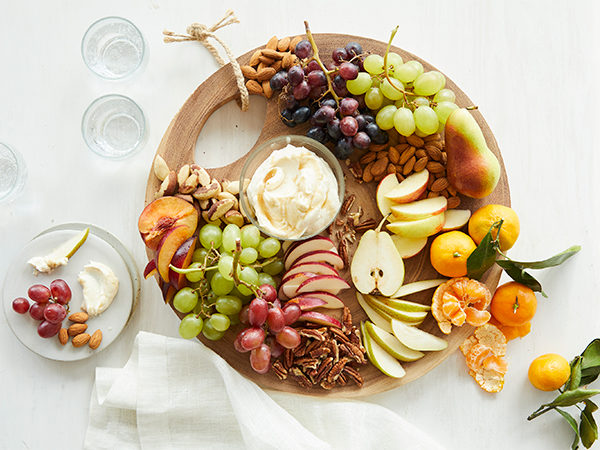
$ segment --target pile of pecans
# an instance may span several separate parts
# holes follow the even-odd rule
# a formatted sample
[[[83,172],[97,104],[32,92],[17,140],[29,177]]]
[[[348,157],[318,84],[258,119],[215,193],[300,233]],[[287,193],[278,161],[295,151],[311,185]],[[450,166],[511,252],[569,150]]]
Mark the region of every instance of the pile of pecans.
[[[448,199],[448,210],[459,206],[461,201],[455,189],[450,185],[446,176],[446,165],[447,157],[442,136],[437,133],[423,138],[413,135],[406,137],[400,135],[393,130],[389,130],[390,140],[386,145],[371,145],[368,151],[362,155],[358,161],[348,162],[351,171],[357,180],[363,182],[380,181],[389,174],[395,174],[400,182],[410,175],[425,169],[429,170],[430,176],[426,192],[423,198],[436,197],[442,195]]]
[[[325,327],[313,324],[297,329],[302,338],[300,345],[293,350],[287,349],[279,359],[273,362],[272,369],[279,379],[283,380],[289,377],[294,380],[302,387],[308,389],[318,385],[324,389],[329,390],[337,386],[343,386],[351,381],[362,388],[364,381],[356,366],[366,364],[365,350],[361,343],[360,337],[357,329],[352,323],[352,317],[348,308],[344,307],[341,329],[333,326]]]
[[[301,41],[304,36],[290,37],[279,39],[274,35],[267,43],[264,49],[260,49],[254,52],[247,65],[241,66],[242,73],[247,80],[246,87],[251,94],[258,94],[270,99],[273,93],[269,81],[279,70],[288,68],[297,63],[298,59],[293,53],[297,43]]]

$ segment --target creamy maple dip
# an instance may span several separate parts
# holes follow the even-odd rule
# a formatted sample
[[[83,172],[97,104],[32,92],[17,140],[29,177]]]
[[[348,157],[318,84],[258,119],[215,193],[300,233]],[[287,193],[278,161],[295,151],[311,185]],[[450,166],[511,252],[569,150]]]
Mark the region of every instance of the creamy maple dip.
[[[295,239],[314,234],[329,224],[337,213],[340,206],[337,181],[331,168],[324,160],[306,148],[288,145],[283,149],[274,151],[257,169],[252,178],[247,189],[248,200],[256,215],[259,225],[268,233],[284,239]]]
[[[96,316],[102,313],[110,306],[118,291],[119,285],[119,281],[111,268],[102,263],[90,261],[79,274],[78,280],[82,287],[83,291],[83,302],[81,308],[87,312],[90,316]]]

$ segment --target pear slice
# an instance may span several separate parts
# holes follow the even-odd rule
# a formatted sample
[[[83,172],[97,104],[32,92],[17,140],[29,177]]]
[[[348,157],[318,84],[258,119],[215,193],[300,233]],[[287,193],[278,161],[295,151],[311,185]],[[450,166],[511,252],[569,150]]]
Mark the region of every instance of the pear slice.
[[[366,330],[370,337],[382,347],[385,351],[398,360],[406,362],[411,362],[419,359],[423,357],[424,353],[410,349],[400,342],[396,337],[380,328],[370,322],[366,322],[365,325]]]
[[[397,378],[402,378],[406,373],[401,364],[373,339],[366,330],[366,327],[361,322],[361,327],[364,343],[367,350],[367,355],[372,364],[378,368],[381,372],[390,377]]]
[[[429,280],[422,280],[404,285],[399,288],[391,297],[396,298],[402,297],[436,287],[447,281],[447,279],[433,279]]]
[[[427,312],[431,310],[431,306],[418,303],[410,301],[391,298],[379,296],[373,296],[377,301],[393,308],[399,310],[407,312]]]
[[[380,311],[395,319],[408,323],[412,325],[417,325],[423,322],[429,312],[425,311],[405,311],[396,309],[381,302],[371,295],[365,295],[365,299],[369,305],[378,311]]]
[[[376,290],[386,296],[390,296],[400,288],[404,279],[404,263],[389,234],[378,230],[368,230],[361,238],[351,263],[351,275],[353,283],[359,292],[368,294]]]
[[[359,304],[371,320],[373,322],[379,327],[385,331],[391,333],[392,329],[390,323],[392,318],[384,314],[381,314],[371,307],[360,293],[356,291],[356,296]]]
[[[66,264],[68,261],[83,244],[86,240],[89,234],[89,228],[86,228],[64,242],[47,254],[43,256],[33,256],[27,263],[33,266],[36,272],[45,273],[50,273],[56,268]]]
[[[447,341],[417,328],[406,324],[393,318],[391,321],[391,325],[394,336],[403,344],[413,350],[422,351],[440,351],[446,349],[448,345]]]

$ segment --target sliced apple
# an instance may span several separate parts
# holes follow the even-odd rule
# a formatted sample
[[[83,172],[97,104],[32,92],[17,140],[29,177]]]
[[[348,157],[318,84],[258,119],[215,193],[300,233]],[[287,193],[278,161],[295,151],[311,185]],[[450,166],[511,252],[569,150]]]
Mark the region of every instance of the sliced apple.
[[[375,323],[377,326],[390,333],[392,332],[391,323],[391,317],[380,313],[371,307],[364,298],[360,292],[356,292],[356,296],[359,304],[365,312],[371,321]]]
[[[377,301],[398,310],[410,312],[428,312],[432,309],[430,306],[410,301],[384,297],[380,296],[373,296]]]
[[[315,251],[307,253],[303,255],[294,262],[294,265],[296,265],[308,262],[320,262],[329,264],[335,268],[335,269],[340,270],[344,268],[344,263],[342,259],[338,254],[331,251],[322,251]]]
[[[299,287],[308,279],[317,276],[317,275],[311,272],[300,272],[285,278],[282,282],[279,289],[279,295],[291,298],[295,296]]]
[[[445,221],[445,212],[437,215],[422,219],[411,221],[395,221],[387,224],[386,227],[393,233],[403,237],[413,238],[426,237],[436,234],[443,228]]]
[[[408,238],[394,234],[390,236],[400,255],[403,259],[407,259],[420,253],[427,244],[427,237],[413,238]]]
[[[305,322],[310,322],[322,325],[330,326],[334,326],[340,328],[342,327],[342,324],[336,319],[332,317],[322,313],[314,311],[308,312],[303,312],[298,319],[298,321]]]
[[[294,303],[298,305],[302,311],[310,311],[319,308],[323,308],[328,303],[324,300],[316,297],[311,297],[309,292],[306,296],[301,296],[295,297],[291,299],[286,303]]]
[[[147,279],[157,274],[156,261],[153,259],[148,262],[148,263],[145,268],[143,274],[144,278]]]
[[[288,270],[301,256],[317,251],[327,251],[337,253],[337,248],[331,240],[322,236],[316,236],[307,240],[299,242],[289,248],[284,257],[285,263],[285,269]]]
[[[333,267],[326,263],[320,262],[304,262],[306,263],[297,264],[293,265],[284,275],[284,279],[296,273],[305,272],[310,272],[321,275],[330,275],[339,276],[339,273]]]
[[[288,249],[298,241],[292,241],[288,240],[282,242],[281,247],[284,253],[287,252]]]
[[[320,307],[330,309],[338,309],[344,307],[344,303],[340,298],[335,295],[328,292],[320,291],[313,291],[315,292],[310,292],[294,298],[302,297],[306,296],[307,297],[316,298],[324,301],[326,303]]]
[[[376,200],[379,210],[384,217],[388,216],[390,214],[392,205],[395,205],[390,199],[386,198],[387,194],[399,185],[396,174],[389,174],[381,180],[377,188],[376,195]]]
[[[423,357],[424,353],[410,349],[400,342],[393,334],[389,333],[370,322],[366,321],[365,324],[366,331],[369,335],[369,337],[379,344],[385,351],[398,360],[406,362],[411,362],[419,359]]]
[[[359,292],[367,294],[377,290],[384,295],[391,295],[402,285],[404,278],[404,263],[389,234],[378,229],[365,232],[361,238],[352,260],[351,267],[351,275],[353,283]]]
[[[452,209],[445,212],[446,221],[441,231],[447,231],[456,230],[461,228],[467,224],[471,216],[471,210],[460,210]]]
[[[447,208],[447,199],[442,196],[421,200],[392,206],[391,211],[393,216],[393,220],[403,220],[407,221],[427,218],[444,212]]]
[[[181,269],[186,269],[191,264],[193,253],[196,247],[197,240],[197,236],[192,236],[185,241],[177,250],[173,256],[170,264],[175,267]],[[170,269],[169,272],[169,279],[171,284],[179,290],[186,286],[187,282],[185,274],[176,273],[176,272]]]
[[[408,203],[417,200],[425,192],[429,178],[429,172],[425,169],[421,171],[410,175],[393,189],[384,195],[385,198],[397,203]]]
[[[157,249],[165,235],[174,228],[184,226],[188,231],[188,235],[184,240],[192,236],[196,230],[198,219],[198,213],[192,204],[178,197],[167,196],[155,200],[147,205],[139,216],[138,225],[138,229],[146,246],[153,250]]]
[[[187,227],[182,225],[171,229],[164,235],[157,249],[157,252],[155,256],[157,270],[164,281],[169,282],[170,279],[169,274],[170,270],[169,266],[175,254],[181,245],[190,237],[189,230]]]
[[[365,299],[369,305],[376,310],[384,313],[393,318],[407,323],[413,325],[417,325],[423,322],[429,312],[425,311],[406,311],[394,308],[379,301],[373,295],[365,295]]]
[[[395,378],[402,378],[406,374],[401,364],[392,356],[381,347],[369,334],[366,330],[366,328],[363,324],[362,328],[363,332],[363,339],[369,360],[383,373],[388,376]]]
[[[419,351],[440,351],[446,349],[448,345],[447,341],[424,331],[420,329],[406,324],[398,320],[392,319],[391,324],[393,334],[403,344],[411,349]]]
[[[391,297],[394,298],[404,297],[408,295],[415,294],[418,292],[425,291],[428,289],[432,289],[439,286],[440,284],[444,283],[449,280],[442,278],[437,278],[432,280],[422,280],[411,283],[406,284],[400,287]]]
[[[341,290],[350,288],[350,285],[342,278],[336,276],[326,275],[318,275],[307,279],[299,286],[295,293],[295,296],[316,291],[321,291],[328,292],[336,296]]]

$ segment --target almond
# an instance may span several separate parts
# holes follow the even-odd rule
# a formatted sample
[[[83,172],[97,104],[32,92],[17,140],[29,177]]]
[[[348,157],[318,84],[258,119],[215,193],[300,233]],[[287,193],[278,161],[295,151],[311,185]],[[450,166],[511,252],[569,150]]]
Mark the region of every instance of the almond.
[[[396,146],[395,146],[399,153],[401,154],[407,149],[410,147],[410,144],[406,143],[401,143]]]
[[[262,86],[264,94],[267,99],[270,99],[272,96],[273,92],[270,86],[270,81],[266,80],[262,82]]]
[[[407,136],[406,139],[408,143],[415,147],[419,148],[423,147],[424,143],[424,140],[417,136],[413,134],[414,135]]]
[[[278,41],[277,48],[278,51],[283,52],[287,51],[288,50],[290,45],[291,39],[290,37],[284,37]]]
[[[272,67],[268,67],[261,70],[257,73],[257,80],[258,82],[262,82],[266,80],[270,80],[275,73],[276,73],[275,69],[271,68]]]
[[[400,182],[404,181],[405,178],[401,173],[397,172],[396,175],[398,182]]]
[[[257,71],[263,70],[262,69],[270,66],[270,64],[266,64],[260,60],[260,56],[259,58],[259,62],[260,61],[257,67],[256,68]]]
[[[277,49],[277,45],[279,41],[277,37],[278,36],[272,36],[274,37],[270,38],[265,47],[267,48],[265,49],[271,49],[275,50]]]
[[[387,165],[387,170],[386,170],[388,174],[395,174],[396,172],[396,168],[393,163],[392,165],[391,163]]]
[[[435,180],[435,181],[431,186],[431,191],[436,192],[440,192],[446,189],[449,185],[447,178],[443,177]]]
[[[398,163],[402,165],[406,164],[407,161],[414,156],[416,150],[414,146],[410,146],[402,153],[398,162]]]
[[[425,150],[428,156],[432,159],[436,161],[441,161],[442,159],[442,153],[440,149],[432,145],[425,145]]]
[[[246,83],[246,87],[251,94],[257,94],[262,95],[263,93],[262,86],[255,80],[248,80]]]
[[[85,323],[88,319],[89,317],[87,313],[83,311],[71,314],[68,318],[71,322],[80,323]]]
[[[427,156],[424,156],[420,158],[415,162],[413,169],[415,172],[419,172],[426,168],[428,161],[428,160]]]
[[[61,328],[58,334],[58,338],[61,345],[66,345],[66,344],[68,341],[68,333],[66,328]]]
[[[423,157],[426,157],[427,155],[426,151],[423,149],[419,149],[415,152],[415,156],[419,159]]]
[[[81,323],[75,323],[71,325],[70,325],[67,330],[69,336],[75,336],[85,332],[87,330],[88,326],[87,324]]]
[[[383,159],[385,156],[387,159],[388,155],[388,151],[381,151],[377,153],[377,159]]]
[[[265,66],[261,67],[259,63],[259,65],[257,68],[257,69],[259,72],[262,68],[271,66],[275,61],[274,59],[261,55],[259,58],[260,63],[261,63]]]
[[[394,164],[399,164],[400,154],[396,147],[390,147],[389,150],[389,160]]]
[[[287,69],[291,67],[294,63],[295,61],[295,57],[292,53],[288,52],[286,52],[283,57],[281,61],[282,61],[282,67],[283,69]]]
[[[452,209],[456,208],[460,205],[461,201],[459,197],[457,196],[451,196],[450,198],[449,196],[447,203],[447,207],[448,209]]]
[[[88,343],[88,340],[89,342],[91,336],[87,333],[83,333],[76,335],[72,340],[72,345],[75,347],[81,347]]]
[[[277,72],[281,70],[282,64],[282,60],[278,60],[274,62],[271,67]]]
[[[414,166],[416,162],[416,157],[414,156],[412,156],[406,163],[403,168],[403,175],[407,176],[408,175],[413,171]]]
[[[371,172],[374,178],[376,178],[381,175],[386,171],[388,163],[388,159],[389,158],[385,157],[384,158],[376,160],[373,164],[371,168]]]
[[[242,67],[241,65],[241,70],[244,76],[248,79],[256,79],[257,75],[257,71],[252,67],[249,65],[243,65]]]
[[[297,36],[292,39],[291,39],[290,43],[289,48],[291,52],[294,52],[295,50],[296,45],[302,40],[303,40],[303,36]]]
[[[262,56],[264,56],[271,59],[276,60],[282,59],[282,58],[284,54],[275,50],[274,50],[267,48],[262,50]]]
[[[259,49],[260,50],[256,50],[251,57],[248,63],[248,65],[253,67],[259,64],[259,58],[261,55],[261,50]]]
[[[377,156],[377,153],[373,152],[369,152],[365,154],[359,159],[360,163],[365,165],[375,160]]]
[[[102,333],[100,329],[99,329],[94,332],[89,340],[88,344],[90,348],[95,350],[99,347],[102,340]]]
[[[441,140],[441,135],[438,133],[434,133],[434,134],[427,136],[424,139],[425,142],[427,142],[435,140]]]
[[[371,171],[372,167],[374,164],[374,162],[368,163],[364,170],[363,173],[362,177],[364,182],[368,182],[367,183],[373,180],[373,175]]]
[[[434,174],[440,173],[444,171],[445,169],[444,165],[438,162],[433,161],[429,161],[426,166],[428,171]]]

